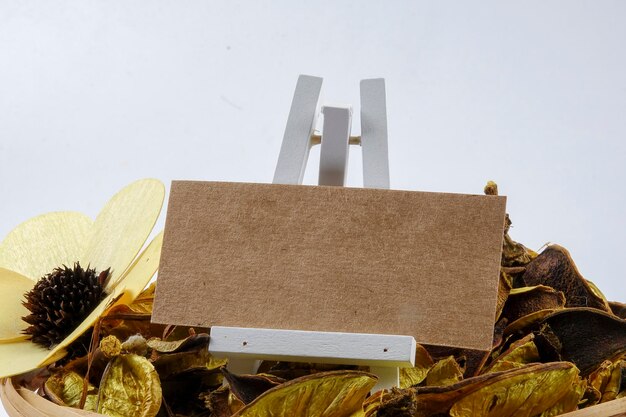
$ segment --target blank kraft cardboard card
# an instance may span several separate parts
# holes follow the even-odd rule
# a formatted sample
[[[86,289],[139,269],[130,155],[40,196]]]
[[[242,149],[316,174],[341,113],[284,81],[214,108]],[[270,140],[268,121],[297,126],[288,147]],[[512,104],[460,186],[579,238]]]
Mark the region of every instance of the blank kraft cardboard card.
[[[487,350],[491,348],[505,213],[505,197],[315,186],[174,181],[171,188],[153,317],[154,322],[207,327],[215,325],[242,327],[411,335],[420,343]]]

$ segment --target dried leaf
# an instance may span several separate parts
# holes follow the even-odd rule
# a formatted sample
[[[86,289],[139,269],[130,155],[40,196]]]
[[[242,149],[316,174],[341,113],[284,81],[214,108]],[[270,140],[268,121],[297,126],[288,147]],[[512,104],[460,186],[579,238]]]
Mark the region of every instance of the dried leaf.
[[[495,322],[500,318],[501,314],[510,292],[512,288],[512,277],[505,273],[501,271],[499,278],[498,290],[496,308],[496,313]]]
[[[83,376],[71,371],[61,371],[52,374],[47,380],[44,385],[44,389],[46,394],[50,400],[59,405],[73,407],[77,408],[79,405],[84,385],[84,381]],[[97,389],[93,385],[89,384],[87,390],[87,395],[84,410],[95,411],[98,396]]]
[[[506,317],[510,324],[518,319],[538,311],[550,309],[560,309],[564,307],[566,301],[564,295],[561,291],[557,291],[550,287],[542,285],[537,286],[517,288],[511,290],[504,306],[502,313],[502,317]]]
[[[614,314],[622,319],[626,319],[626,304],[618,302],[613,301],[608,303],[613,313]]]
[[[541,330],[536,336],[535,341],[542,359],[547,360],[554,358],[573,362],[580,369],[581,375],[586,376],[600,365],[604,360],[608,360],[626,352],[626,321],[606,312],[590,308],[571,308],[554,312],[543,320]]]
[[[494,380],[456,402],[450,410],[450,416],[455,417],[470,417],[474,416],[495,417],[531,417],[541,413],[551,408],[570,391],[570,387],[578,380],[578,370],[574,365],[562,362],[536,366],[532,366],[512,371],[508,377],[500,380]]]
[[[221,387],[217,389],[201,396],[205,403],[205,407],[211,412],[210,417],[229,417],[244,407],[244,404],[233,395],[227,387]]]
[[[162,379],[170,378],[173,375],[193,370],[208,370],[217,372],[220,367],[226,365],[228,359],[219,359],[212,356],[209,352],[207,348],[201,348],[194,350],[165,354],[158,357],[153,363],[159,374]]]
[[[426,379],[428,372],[434,363],[427,350],[422,345],[417,345],[415,361],[415,366],[408,368],[400,368],[400,388],[407,388],[419,384]]]
[[[116,417],[132,416],[137,417],[155,417],[161,405],[162,395],[159,377],[151,363],[146,358],[132,354],[126,354],[115,357],[109,364],[102,378],[99,391],[97,410],[100,413]]]
[[[586,380],[580,379],[576,379],[573,383],[568,392],[554,405],[542,413],[539,417],[551,417],[556,416],[576,410],[578,409],[578,405],[586,390],[587,384]]]
[[[539,362],[540,360],[539,354],[534,342],[534,335],[531,334],[511,344],[508,349],[499,355],[490,366],[485,369],[485,372],[497,372],[512,369],[517,366],[514,364],[522,365]]]
[[[453,356],[450,356],[435,363],[429,371],[426,378],[426,385],[431,386],[441,386],[450,385],[460,381],[463,377],[463,371]]]
[[[556,363],[527,365],[519,369],[514,369],[507,371],[483,374],[475,377],[465,379],[453,385],[434,387],[415,387],[403,390],[392,390],[390,394],[383,397],[383,404],[379,406],[377,417],[403,415],[425,417],[447,415],[453,405],[471,394],[480,390],[484,393],[490,390],[501,390],[497,392],[505,392],[514,385],[523,391],[549,376],[559,375],[573,373],[576,378],[578,372],[573,364],[565,362]],[[560,397],[554,397],[552,402],[546,405],[546,409],[558,401]],[[567,384],[563,389],[563,394],[570,388]],[[399,414],[403,410],[410,410],[408,414]],[[479,416],[490,414],[480,414],[478,410],[474,415]],[[555,393],[548,391],[548,396]]]
[[[362,410],[362,404],[370,389],[376,384],[376,377],[368,373],[355,371],[333,371],[314,374],[292,380],[266,392],[251,403],[236,413],[233,417],[348,417]]]
[[[282,378],[267,374],[247,375],[237,375],[230,372],[225,368],[220,368],[229,385],[231,392],[243,403],[247,405],[263,393],[285,382]]]
[[[147,341],[148,347],[160,353],[173,353],[206,347],[209,341],[209,335],[205,333],[199,333],[180,340],[170,341],[162,340],[158,338],[152,338]]]
[[[610,309],[607,301],[597,289],[582,277],[568,251],[563,247],[556,245],[551,245],[540,254],[537,258],[527,265],[526,270],[522,277],[523,280],[527,286],[544,285],[554,288],[555,290],[563,292],[566,298],[565,307],[591,307],[610,312]]]

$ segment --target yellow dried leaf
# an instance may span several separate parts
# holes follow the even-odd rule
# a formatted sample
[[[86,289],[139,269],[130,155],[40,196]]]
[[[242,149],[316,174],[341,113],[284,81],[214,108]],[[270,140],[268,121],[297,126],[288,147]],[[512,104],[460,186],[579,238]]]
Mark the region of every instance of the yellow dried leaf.
[[[266,392],[232,416],[235,417],[349,417],[362,411],[362,405],[369,391],[376,384],[376,377],[368,373],[355,371],[332,371],[309,375],[289,381]]]
[[[115,417],[124,417],[128,416],[139,417],[155,417],[161,405],[162,395],[159,377],[153,366],[146,358],[133,354],[119,355],[110,362],[102,377],[98,399],[97,412]]]
[[[426,385],[431,386],[441,386],[450,385],[460,381],[463,377],[463,371],[453,356],[450,356],[435,363],[428,373],[426,380]]]
[[[540,362],[539,354],[536,346],[533,340],[533,334],[531,334],[515,342],[492,363],[486,371],[487,372],[497,372],[510,369],[516,366],[512,364],[525,364],[537,362]]]
[[[408,368],[400,368],[400,388],[407,388],[421,383],[426,377],[433,364],[433,361],[427,350],[422,345],[417,345],[414,367]]]
[[[538,366],[527,366],[528,371],[518,370],[508,378],[495,379],[481,387],[477,390],[462,398],[453,405],[450,411],[451,417],[469,417],[473,416],[494,417],[529,417],[537,415],[549,409],[559,402],[570,390],[575,381],[577,381],[579,371],[573,364],[565,362],[557,362]]]
[[[587,387],[587,380],[577,379],[570,388],[569,392],[564,395],[556,404],[541,414],[540,417],[553,417],[576,410],[580,401],[584,394]]]
[[[624,374],[626,374],[626,360],[618,360],[611,364],[608,377],[602,391],[601,390],[602,396],[600,402],[602,403],[616,399],[619,394],[620,394],[620,390],[624,390],[622,379]]]
[[[44,387],[46,395],[55,403],[63,406],[78,407],[80,402],[84,385],[84,380],[82,376],[72,371],[60,371],[52,374],[46,381]],[[98,396],[96,388],[92,385],[88,384],[86,400],[84,410],[95,411]]]

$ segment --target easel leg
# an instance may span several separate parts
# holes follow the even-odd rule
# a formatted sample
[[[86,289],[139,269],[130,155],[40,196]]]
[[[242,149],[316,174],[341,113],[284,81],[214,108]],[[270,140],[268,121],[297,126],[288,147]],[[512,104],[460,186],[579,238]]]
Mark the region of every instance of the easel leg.
[[[261,362],[260,360],[239,358],[229,358],[227,366],[228,371],[235,374],[255,374],[259,367]]]
[[[395,367],[370,367],[370,372],[374,374],[379,377],[377,384],[373,387],[371,392],[375,392],[382,389],[388,389],[399,386],[399,368]]]

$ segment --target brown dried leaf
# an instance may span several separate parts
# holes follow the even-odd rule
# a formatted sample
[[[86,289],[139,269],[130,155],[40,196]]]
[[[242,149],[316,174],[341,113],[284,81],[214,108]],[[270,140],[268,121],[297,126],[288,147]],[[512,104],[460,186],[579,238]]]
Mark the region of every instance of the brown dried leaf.
[[[126,354],[115,357],[107,366],[100,385],[97,408],[98,413],[116,417],[132,416],[137,417],[155,417],[160,408],[162,397],[159,377],[151,363],[144,357],[133,354]]]
[[[167,354],[160,355],[153,363],[159,374],[162,379],[170,378],[173,375],[194,370],[206,370],[216,372],[227,363],[227,359],[219,359],[212,356],[206,348],[203,347],[198,349]]]
[[[596,287],[582,277],[575,264],[569,252],[563,247],[556,245],[551,245],[540,254],[537,258],[527,265],[526,270],[522,277],[523,280],[527,286],[546,285],[564,293],[566,300],[565,307],[590,307],[609,312],[611,311],[606,300]]]
[[[244,407],[244,404],[233,395],[227,387],[222,387],[201,396],[205,403],[205,408],[211,412],[210,417],[229,417]]]
[[[263,393],[285,382],[285,380],[269,374],[243,375],[237,375],[230,372],[224,367],[221,370],[230,387],[231,392],[243,403],[247,405]]]
[[[581,375],[586,376],[599,366],[603,361],[612,359],[626,352],[626,321],[606,312],[591,308],[571,308],[554,312],[543,320],[541,331],[536,334],[535,341],[541,357],[545,360],[561,359],[573,362],[580,370]]]
[[[58,405],[78,408],[82,394],[84,383],[83,376],[71,371],[61,370],[52,374],[47,380],[44,385],[44,391],[47,397],[53,402]],[[90,384],[88,384],[86,400],[84,410],[95,411],[98,394],[97,388]]]
[[[622,319],[626,319],[626,304],[618,302],[613,301],[608,303],[613,313],[614,314]]]
[[[497,296],[496,313],[495,321],[497,322],[501,315],[506,302],[510,292],[512,288],[512,279],[509,275],[502,271],[501,270],[499,277],[498,292]]]
[[[505,317],[511,323],[518,319],[540,310],[555,309],[560,309],[564,307],[566,301],[564,295],[561,291],[557,291],[550,287],[542,285],[537,286],[517,288],[511,290],[504,306],[501,317]]]
[[[235,414],[233,417],[347,417],[362,411],[363,403],[369,391],[376,384],[376,377],[369,373],[354,371],[332,371],[314,374],[292,380],[269,390]]]

